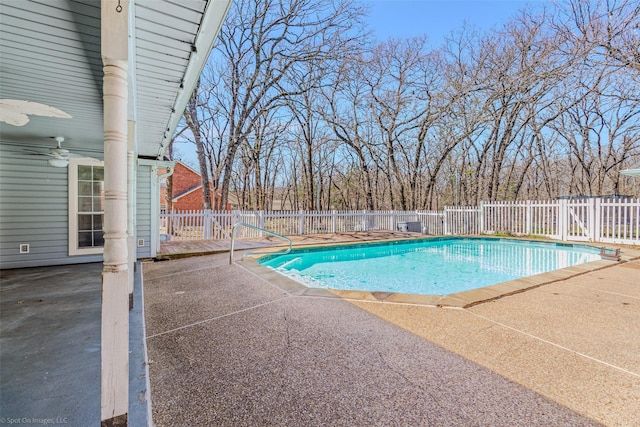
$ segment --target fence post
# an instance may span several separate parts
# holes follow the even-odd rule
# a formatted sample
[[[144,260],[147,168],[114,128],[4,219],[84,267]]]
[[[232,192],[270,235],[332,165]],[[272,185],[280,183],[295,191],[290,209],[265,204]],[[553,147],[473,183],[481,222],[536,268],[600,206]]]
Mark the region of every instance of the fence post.
[[[478,210],[478,220],[479,224],[478,229],[480,235],[484,234],[485,232],[485,221],[484,206],[484,202],[480,200]]]
[[[176,210],[172,212],[171,225],[171,230],[170,234],[175,237],[177,237],[177,231],[175,230],[179,229],[177,224],[175,223],[180,220],[178,216],[179,212],[180,211]]]
[[[558,216],[559,216],[558,220],[559,230],[558,229],[560,239],[563,241],[567,241],[568,231],[567,229],[568,225],[568,208],[567,199],[560,199],[558,207]]]
[[[305,215],[304,210],[300,210],[299,213],[299,235],[301,235],[305,234]]]
[[[203,213],[203,237],[206,241],[207,240],[212,238],[212,211],[209,209],[205,209]]]
[[[239,210],[233,210],[231,214],[231,227],[229,231],[232,232],[233,225],[234,225],[239,222],[241,222],[241,214]]]
[[[443,221],[443,234],[445,235],[449,235],[448,218],[448,208],[449,207],[445,206],[443,212],[442,223]]]
[[[601,210],[601,204],[602,200],[598,198],[594,200],[594,204],[593,204],[591,213],[592,223],[590,230],[591,235],[590,238],[594,242],[601,242],[601,223],[602,219]]]
[[[260,229],[264,229],[264,212],[265,211],[261,210],[259,211],[258,212],[258,226]],[[261,233],[261,237],[264,237],[264,233],[262,231]]]
[[[527,199],[526,206],[526,227],[525,232],[526,230],[526,235],[531,235],[532,233],[532,210],[531,201]]]
[[[338,211],[334,210],[332,212],[332,233],[336,234],[337,222],[337,212]]]

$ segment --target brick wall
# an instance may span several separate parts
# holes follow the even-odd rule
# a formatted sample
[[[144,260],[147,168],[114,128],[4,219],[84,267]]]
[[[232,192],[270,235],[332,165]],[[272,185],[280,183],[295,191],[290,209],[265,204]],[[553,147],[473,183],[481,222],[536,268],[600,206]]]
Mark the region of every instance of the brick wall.
[[[179,162],[176,162],[173,175],[173,189],[172,193],[174,198],[182,193],[195,187],[200,187],[201,183],[201,176],[190,168]],[[180,197],[171,204],[174,211],[193,210],[203,210],[203,196],[201,187],[193,191]],[[220,195],[214,197],[212,184],[210,184],[212,198],[213,210],[219,210]],[[227,210],[231,210],[231,204],[227,202]],[[161,188],[161,198],[163,194]]]
[[[198,187],[198,189],[181,197],[177,200],[173,202],[173,207],[174,211],[193,210],[203,210],[203,198],[202,189]]]
[[[174,169],[173,178],[173,196],[180,194],[196,186],[201,185],[201,176],[197,173],[191,169],[179,162],[177,162]]]

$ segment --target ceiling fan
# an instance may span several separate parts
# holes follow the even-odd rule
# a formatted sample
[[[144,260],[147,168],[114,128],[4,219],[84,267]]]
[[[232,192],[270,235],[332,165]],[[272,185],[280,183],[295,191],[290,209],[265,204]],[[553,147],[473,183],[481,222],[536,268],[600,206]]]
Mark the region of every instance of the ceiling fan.
[[[72,116],[61,110],[48,105],[36,102],[22,100],[8,99],[0,99],[0,121],[15,126],[25,126],[30,120],[29,115],[59,118],[71,118]]]
[[[25,148],[24,150],[30,152],[34,155],[37,155],[49,157],[48,162],[50,166],[56,167],[63,168],[68,166],[70,156],[71,157],[82,157],[82,156],[72,153],[68,150],[62,147],[61,145],[64,140],[64,137],[59,136],[54,138],[57,143],[57,147],[50,148],[48,152],[42,152]]]

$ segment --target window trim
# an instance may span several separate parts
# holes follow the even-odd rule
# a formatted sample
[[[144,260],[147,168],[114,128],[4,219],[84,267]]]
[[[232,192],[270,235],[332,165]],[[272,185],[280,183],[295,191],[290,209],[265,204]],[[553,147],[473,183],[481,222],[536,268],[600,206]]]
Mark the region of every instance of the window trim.
[[[103,253],[105,247],[100,247],[82,248],[78,246],[78,166],[100,166],[104,167],[104,162],[96,159],[95,158],[70,158],[68,166],[68,244],[69,256],[91,255]]]

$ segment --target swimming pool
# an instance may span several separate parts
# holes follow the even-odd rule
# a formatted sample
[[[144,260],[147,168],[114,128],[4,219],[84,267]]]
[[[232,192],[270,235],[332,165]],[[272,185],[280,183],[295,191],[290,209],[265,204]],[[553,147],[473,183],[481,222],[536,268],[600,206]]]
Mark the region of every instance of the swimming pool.
[[[426,239],[304,249],[296,249],[285,255],[271,255],[260,259],[259,263],[309,287],[342,290],[357,290],[373,292],[394,292],[406,294],[448,295],[593,261],[601,259],[597,249],[589,246],[505,239],[473,238],[434,238]]]

